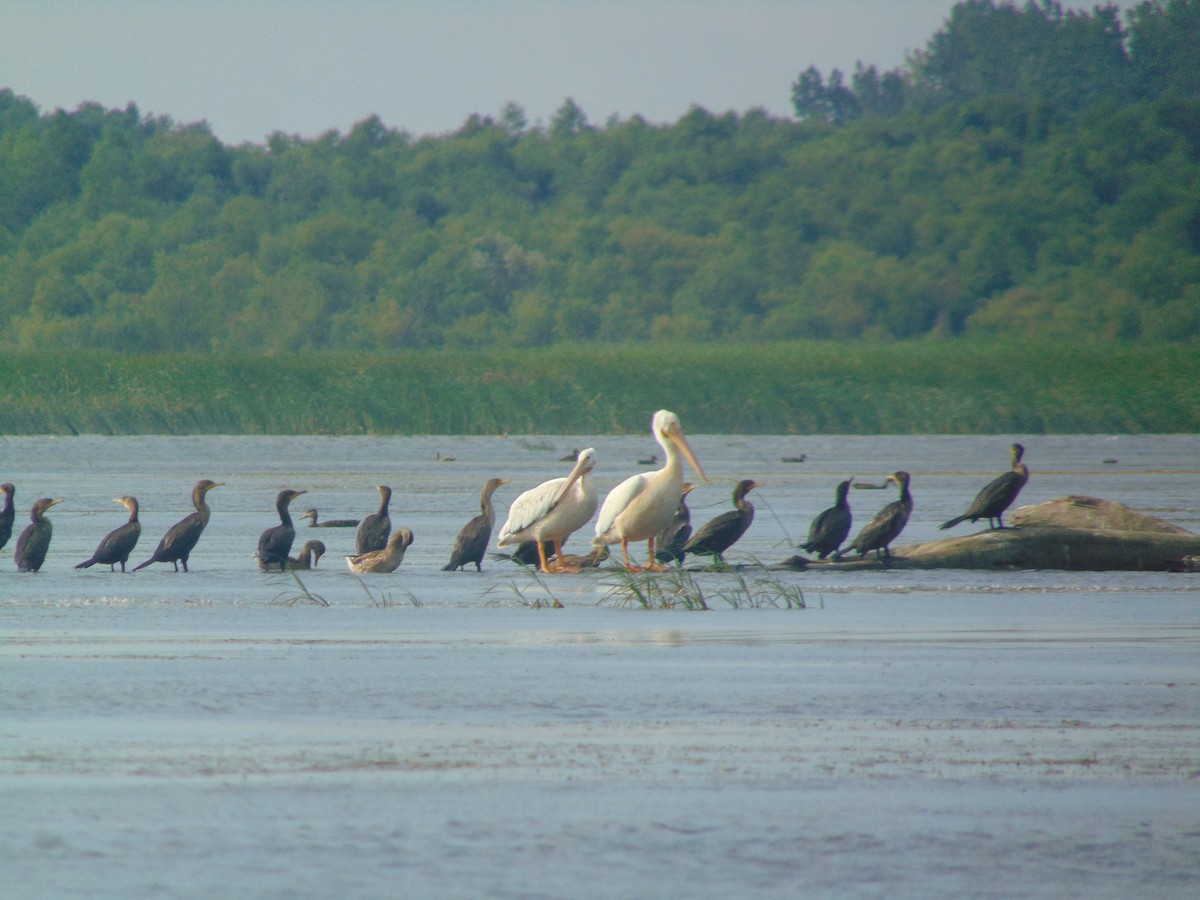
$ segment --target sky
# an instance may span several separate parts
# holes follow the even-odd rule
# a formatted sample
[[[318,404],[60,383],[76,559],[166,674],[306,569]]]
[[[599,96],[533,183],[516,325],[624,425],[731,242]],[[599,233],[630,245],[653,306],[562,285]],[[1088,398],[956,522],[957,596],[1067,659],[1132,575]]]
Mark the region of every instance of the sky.
[[[420,135],[453,132],[472,114],[497,116],[509,101],[521,105],[530,124],[546,124],[568,96],[580,106],[593,124],[639,115],[653,122],[674,122],[695,104],[715,113],[763,108],[775,116],[791,115],[790,86],[808,65],[851,73],[859,60],[886,70],[901,66],[910,51],[922,49],[948,16],[954,0],[515,0],[30,0],[0,0],[0,85],[35,102],[42,111],[73,110],[86,100],[121,109],[132,101],[144,115],[165,115],[182,124],[206,120],[216,136],[227,144],[262,143],[274,131],[309,139],[332,129],[343,132],[374,113],[389,127]]]

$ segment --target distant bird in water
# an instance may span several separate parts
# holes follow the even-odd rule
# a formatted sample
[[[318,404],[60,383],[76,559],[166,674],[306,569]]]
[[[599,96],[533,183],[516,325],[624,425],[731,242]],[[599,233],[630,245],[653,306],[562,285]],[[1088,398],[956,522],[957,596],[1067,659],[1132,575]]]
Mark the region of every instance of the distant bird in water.
[[[788,463],[801,463],[805,462],[807,458],[807,454],[801,454],[797,456],[786,456],[781,458],[781,462]]]
[[[847,497],[854,478],[839,483],[836,490],[834,506],[822,511],[811,523],[806,543],[800,545],[800,549],[817,554],[819,559],[823,560],[832,553],[835,559],[840,558],[839,549],[849,533],[852,523],[852,517]]]
[[[444,456],[438,451],[435,457],[435,461],[444,462],[451,462],[456,461],[456,456]]]
[[[382,549],[386,546],[391,529],[391,522],[389,512],[389,505],[393,490],[388,485],[381,485],[377,488],[381,496],[381,501],[377,512],[368,515],[361,521],[356,536],[356,554],[363,554]]]
[[[909,490],[910,476],[908,472],[898,471],[886,478],[900,486],[900,498],[878,511],[847,548],[846,552],[857,551],[861,557],[874,550],[878,559],[882,560],[884,556],[890,557],[889,545],[902,531],[907,523],[913,507],[913,500]]]
[[[76,565],[76,569],[88,568],[98,563],[110,565],[110,572],[119,562],[122,572],[126,572],[126,564],[141,535],[141,526],[138,518],[139,508],[137,498],[130,496],[124,496],[113,500],[126,508],[129,513],[129,518],[125,523],[107,534],[102,540],[93,555],[87,560]]]
[[[326,546],[321,540],[313,540],[306,541],[297,557],[288,557],[286,570],[308,570],[316,568],[319,560],[326,552]],[[265,571],[285,571],[284,566],[277,560],[265,565],[260,562],[260,567]]]
[[[573,462],[577,460],[580,452],[579,448],[574,448],[570,453],[559,458],[559,461],[568,461]]]
[[[683,432],[678,417],[671,411],[663,409],[655,413],[652,420],[652,435],[666,455],[665,467],[650,473],[633,475],[621,482],[609,492],[601,506],[592,543],[597,546],[621,543],[622,561],[627,571],[661,571],[664,567],[656,558],[654,543],[657,534],[670,523],[676,512],[682,493],[683,476],[682,459],[686,458],[702,482],[707,480]],[[647,540],[647,563],[643,566],[634,565],[628,557],[628,543]]]
[[[45,515],[46,510],[64,501],[47,498],[36,500],[31,509],[30,516],[31,522],[19,536],[14,553],[14,559],[20,572],[38,572],[42,566],[48,551],[53,531],[52,523]]]
[[[451,571],[462,568],[469,563],[476,564],[477,571],[481,571],[481,563],[490,541],[495,521],[495,515],[492,499],[493,493],[500,487],[509,483],[509,479],[491,478],[484,483],[480,499],[481,513],[469,521],[459,532],[452,550],[450,561],[442,571]]]
[[[413,533],[407,528],[401,527],[394,531],[383,549],[346,557],[350,571],[361,574],[370,573],[392,573],[401,564],[406,550],[413,543]]]
[[[1020,443],[1014,443],[1011,447],[1012,466],[1010,471],[1003,473],[981,489],[965,513],[947,521],[940,526],[941,530],[949,529],[965,520],[973,523],[979,518],[988,518],[990,528],[1003,528],[1002,515],[1015,500],[1029,478],[1029,470],[1022,460],[1024,449]]]
[[[508,516],[500,531],[497,546],[533,542],[541,571],[547,573],[571,571],[561,563],[563,541],[592,518],[598,502],[597,494],[589,476],[596,463],[595,449],[587,448],[581,452],[568,476],[549,480],[519,495],[510,507]],[[552,567],[548,560],[546,550],[548,543],[553,549],[553,556],[560,558]]]
[[[174,569],[177,573],[181,562],[184,572],[188,572],[188,560],[191,553],[208,523],[211,511],[206,502],[206,496],[209,491],[223,485],[204,478],[194,486],[191,499],[196,510],[171,527],[160,541],[152,556],[147,560],[134,568],[135,572],[156,562],[170,562],[174,564]]]
[[[4,547],[10,539],[15,517],[14,503],[15,487],[10,483],[2,483],[0,487],[5,496],[3,507],[0,511],[0,550]]]
[[[318,522],[318,511],[314,508],[308,508],[300,518],[302,520],[308,519],[309,523],[309,527],[330,528],[356,527],[360,524],[358,519],[337,519]]]
[[[293,499],[307,492],[290,489],[283,489],[277,494],[276,508],[281,524],[265,529],[260,536],[255,554],[259,567],[265,571],[274,565],[285,569],[289,561],[289,555],[295,536],[295,529],[290,515],[289,506]]]
[[[732,499],[736,509],[720,514],[699,528],[684,545],[684,552],[696,555],[708,555],[723,563],[723,553],[741,538],[753,522],[755,511],[754,507],[746,498],[748,492],[764,484],[750,479],[745,479],[738,482],[734,489]]]
[[[682,489],[682,494],[675,515],[669,524],[656,536],[655,543],[656,548],[655,557],[658,561],[665,564],[674,562],[682,564],[686,556],[684,547],[691,535],[690,510],[686,502],[687,495],[697,486],[693,483],[685,482]]]
[[[650,456],[645,458],[639,458],[637,461],[639,465],[656,465],[658,461],[656,452]]]

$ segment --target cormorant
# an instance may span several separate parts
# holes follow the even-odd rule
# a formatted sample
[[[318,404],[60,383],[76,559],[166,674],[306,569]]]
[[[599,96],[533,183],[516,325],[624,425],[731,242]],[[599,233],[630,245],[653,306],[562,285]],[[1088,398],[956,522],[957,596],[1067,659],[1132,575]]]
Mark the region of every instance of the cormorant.
[[[288,506],[294,498],[307,492],[283,488],[278,494],[276,500],[276,507],[280,520],[280,524],[264,530],[259,538],[256,555],[259,567],[265,571],[274,564],[284,568],[289,562],[288,556],[295,537],[295,532]]]
[[[764,484],[750,479],[745,479],[738,482],[734,489],[732,497],[735,509],[721,514],[704,524],[686,543],[683,548],[686,553],[715,556],[718,561],[723,562],[723,554],[749,529],[754,517],[754,506],[746,499],[746,495],[755,488]]]
[[[849,533],[852,523],[852,514],[846,497],[854,478],[840,482],[836,490],[835,505],[821,512],[811,523],[807,542],[800,545],[800,549],[817,554],[819,559],[824,560],[831,552],[836,560],[840,558],[839,549]]]
[[[674,518],[656,537],[655,542],[656,547],[655,558],[662,563],[676,562],[682,564],[686,555],[684,547],[691,535],[690,512],[686,502],[686,496],[697,486],[693,483],[686,481],[683,485],[682,494]]]
[[[391,523],[388,509],[392,493],[391,487],[382,484],[377,488],[382,498],[378,511],[367,516],[361,521],[356,536],[356,554],[359,555],[383,549],[387,544],[389,535],[391,531]]]
[[[900,499],[885,506],[867,523],[847,549],[847,553],[857,551],[861,557],[874,550],[877,558],[882,560],[883,556],[890,556],[889,544],[900,534],[907,522],[913,507],[913,500],[909,491],[910,475],[904,471],[898,471],[887,477],[887,481],[892,481],[900,486]]]
[[[110,572],[119,562],[122,572],[126,572],[126,563],[141,535],[141,525],[138,518],[139,508],[137,499],[132,496],[124,496],[113,500],[126,508],[129,513],[128,521],[107,534],[101,541],[93,555],[87,560],[76,565],[76,569],[88,568],[98,563],[110,565]]]
[[[31,524],[27,526],[19,536],[14,553],[14,559],[20,571],[39,571],[47,554],[52,534],[52,523],[44,515],[47,509],[64,501],[43,498],[36,501],[30,512]]]
[[[160,541],[151,557],[134,568],[135,572],[155,562],[172,562],[177,573],[182,562],[184,572],[188,572],[188,560],[190,555],[209,521],[211,511],[206,502],[206,494],[213,489],[223,485],[204,478],[197,482],[192,491],[192,502],[196,510],[171,527]]]
[[[316,568],[319,560],[326,552],[326,548],[323,542],[314,539],[305,542],[298,557],[288,557],[287,570],[308,570]],[[259,566],[266,571],[281,571],[285,568],[276,560],[268,564]]]
[[[401,564],[406,550],[413,543],[413,533],[409,528],[400,527],[393,532],[384,549],[346,557],[349,569],[356,573],[391,573]]]
[[[475,563],[477,571],[481,571],[481,563],[490,541],[495,521],[495,514],[492,502],[492,494],[500,487],[508,483],[509,479],[491,478],[484,483],[480,499],[481,514],[472,519],[461,529],[456,538],[449,563],[443,567],[443,571],[451,571],[462,568],[469,563]]]
[[[1003,528],[1002,514],[1013,503],[1029,477],[1029,470],[1022,461],[1024,449],[1021,444],[1015,443],[1011,446],[1012,464],[1011,470],[1000,475],[981,489],[965,513],[941,524],[940,529],[948,529],[966,520],[973,522],[981,518],[988,518],[990,528]]]
[[[309,508],[298,518],[309,520],[309,527],[329,528],[336,527],[357,527],[360,523],[358,519],[337,519],[318,522],[318,511],[314,508]]]
[[[522,541],[513,553],[495,552],[489,553],[489,557],[498,561],[509,561],[524,565],[531,565],[536,566],[540,565],[538,542],[533,540]],[[541,552],[548,560],[553,557],[555,551],[552,542],[547,541],[542,544]]]
[[[0,487],[0,492],[4,492],[5,498],[3,507],[0,511],[0,550],[4,547],[10,538],[15,517],[14,503],[15,487],[10,483],[2,483]]]

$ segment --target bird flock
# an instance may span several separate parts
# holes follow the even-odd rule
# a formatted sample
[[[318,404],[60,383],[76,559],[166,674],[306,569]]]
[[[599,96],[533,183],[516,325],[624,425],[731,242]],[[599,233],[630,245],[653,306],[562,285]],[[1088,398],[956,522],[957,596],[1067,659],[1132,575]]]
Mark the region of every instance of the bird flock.
[[[620,544],[622,565],[631,572],[661,571],[693,554],[723,562],[723,554],[745,534],[754,520],[754,507],[746,496],[764,483],[744,478],[733,487],[733,509],[719,515],[692,532],[686,498],[696,484],[683,481],[685,460],[701,481],[708,481],[674,413],[660,409],[653,417],[651,431],[664,456],[663,468],[626,477],[601,502],[591,476],[598,460],[594,448],[577,450],[563,460],[574,463],[569,473],[526,490],[513,501],[497,538],[497,547],[516,547],[511,553],[491,555],[537,566],[545,574],[566,574],[597,566],[609,556],[609,547]],[[913,509],[909,472],[898,471],[886,477],[899,488],[899,498],[880,509],[847,545],[853,519],[847,497],[854,478],[838,483],[834,505],[816,516],[800,549],[835,562],[854,552],[861,558],[873,552],[881,563],[891,556],[889,546],[903,530]],[[315,508],[299,516],[313,528],[356,528],[355,553],[346,557],[347,568],[353,573],[389,573],[397,570],[414,539],[411,529],[392,526],[389,510],[392,488],[381,484],[379,509],[363,518],[320,521]],[[327,550],[322,540],[305,540],[297,557],[290,555],[297,535],[289,507],[306,491],[284,488],[275,498],[279,523],[262,531],[254,557],[263,572],[314,569]],[[203,478],[192,489],[193,512],[167,530],[150,557],[133,568],[134,572],[156,563],[169,563],[187,573],[190,556],[211,518],[206,495],[223,484]],[[1012,468],[983,487],[964,513],[940,525],[944,529],[986,518],[991,528],[1003,528],[1003,517],[1029,478],[1021,444],[1012,444]],[[480,512],[458,531],[445,571],[461,570],[472,564],[480,572],[496,522],[492,495],[510,480],[489,477],[480,495]],[[141,535],[138,500],[131,495],[114,499],[129,512],[129,520],[103,537],[94,554],[74,568],[104,565],[124,571]],[[30,521],[17,540],[13,557],[19,571],[39,572],[45,560],[54,530],[46,511],[63,501],[41,497],[30,509]],[[587,555],[564,554],[564,541],[591,521],[599,508],[591,550]],[[3,482],[4,507],[0,512],[0,549],[6,545],[13,530],[15,486]],[[634,562],[630,547],[646,542],[645,562]],[[657,453],[640,465],[656,464]]]

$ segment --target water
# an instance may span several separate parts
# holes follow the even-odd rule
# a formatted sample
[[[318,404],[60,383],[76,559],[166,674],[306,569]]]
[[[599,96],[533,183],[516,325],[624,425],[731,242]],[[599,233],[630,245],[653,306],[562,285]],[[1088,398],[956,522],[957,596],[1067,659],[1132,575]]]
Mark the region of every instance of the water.
[[[60,497],[51,552],[41,574],[16,574],[8,546],[0,563],[0,800],[0,858],[7,896],[381,896],[776,896],[802,893],[835,896],[1192,896],[1200,882],[1200,576],[1151,573],[977,572],[772,572],[779,584],[803,588],[808,609],[735,609],[719,600],[736,576],[701,574],[713,611],[635,610],[611,597],[612,573],[538,579],[507,563],[487,561],[484,572],[441,573],[456,531],[476,510],[481,483],[492,474],[513,479],[496,494],[499,518],[519,491],[570,468],[557,459],[575,447],[596,446],[602,493],[656,449],[648,437],[446,438],[6,438],[0,479],[17,483],[19,511],[41,496]],[[1006,465],[1009,437],[755,437],[698,435],[691,442],[713,482],[690,495],[695,524],[727,509],[738,478],[759,478],[756,522],[729,560],[774,562],[788,556],[843,477],[878,482],[898,467],[912,472],[916,511],[899,544],[928,540]],[[1021,436],[1033,474],[1019,505],[1080,493],[1121,501],[1200,532],[1200,437]],[[309,490],[294,506],[316,506],[326,518],[364,515],[375,507],[379,482],[393,486],[392,520],[417,536],[397,574],[354,579],[343,566],[354,530],[310,530],[330,546],[320,568],[301,577],[329,606],[300,602],[290,577],[258,573],[251,555],[281,486]],[[146,559],[164,530],[188,511],[188,491],[200,476],[227,483],[210,495],[213,517],[185,576],[160,565],[131,575],[73,568],[124,515],[109,497],[138,495],[145,532],[133,560]],[[896,492],[852,491],[857,526]]]

